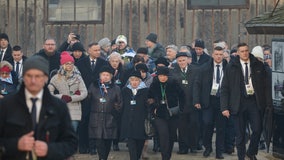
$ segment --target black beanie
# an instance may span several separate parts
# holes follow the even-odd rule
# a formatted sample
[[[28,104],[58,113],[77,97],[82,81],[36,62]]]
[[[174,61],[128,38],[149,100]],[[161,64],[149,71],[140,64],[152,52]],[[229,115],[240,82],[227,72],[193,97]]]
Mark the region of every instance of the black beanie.
[[[163,57],[159,57],[155,62],[156,67],[158,64],[164,64],[166,66],[170,65],[169,64],[168,60],[167,59]]]
[[[86,51],[85,50],[83,46],[80,42],[77,42],[73,44],[71,48],[72,53],[73,52],[78,50],[82,52]]]
[[[138,48],[137,52],[135,53],[140,54],[147,54],[148,53],[148,49],[143,47],[144,48]]]
[[[146,64],[144,63],[140,63],[136,65],[135,68],[137,71],[142,71],[140,70],[147,72],[148,72],[148,68]]]
[[[160,66],[162,67],[157,67],[157,75],[168,75],[169,73],[169,68],[168,67]]]
[[[104,65],[106,66],[104,66],[101,68],[99,73],[106,72],[111,73],[109,74],[113,74],[113,69],[108,66]]]
[[[153,33],[151,33],[145,38],[148,40],[154,43],[158,42],[157,41],[157,34]]]
[[[142,79],[141,74],[139,71],[134,71],[130,74],[129,78],[134,76],[135,77]]]
[[[6,39],[9,43],[9,38],[7,34],[5,33],[1,33],[0,35],[0,39]]]
[[[195,47],[199,47],[204,49],[205,47],[204,41],[200,39],[196,39],[195,42]]]

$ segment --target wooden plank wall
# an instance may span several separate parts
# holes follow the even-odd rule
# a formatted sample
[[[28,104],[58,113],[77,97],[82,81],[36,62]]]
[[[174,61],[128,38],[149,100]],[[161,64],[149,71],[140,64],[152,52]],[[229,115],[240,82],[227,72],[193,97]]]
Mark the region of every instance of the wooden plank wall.
[[[211,51],[213,41],[217,39],[223,39],[227,41],[230,46],[240,42],[247,42],[251,46],[266,44],[270,44],[272,38],[277,37],[283,38],[283,35],[249,35],[244,26],[246,21],[264,12],[272,10],[277,0],[250,0],[249,9],[205,9],[187,10],[187,0],[105,0],[104,24],[81,24],[77,23],[71,24],[47,24],[45,20],[46,12],[46,1],[38,0],[0,0],[0,32],[6,32],[9,36],[11,45],[22,45],[25,55],[31,55],[41,49],[44,39],[48,37],[55,37],[59,45],[65,40],[69,32],[75,32],[81,35],[81,40],[85,46],[92,41],[97,41],[104,37],[108,37],[113,40],[118,34],[125,34],[128,38],[128,44],[135,49],[144,45],[145,38],[150,32],[154,32],[158,34],[158,41],[165,46],[169,44],[175,44],[179,46],[185,44],[190,44],[195,38],[201,38],[205,40],[207,48]],[[283,1],[279,2],[283,5]]]

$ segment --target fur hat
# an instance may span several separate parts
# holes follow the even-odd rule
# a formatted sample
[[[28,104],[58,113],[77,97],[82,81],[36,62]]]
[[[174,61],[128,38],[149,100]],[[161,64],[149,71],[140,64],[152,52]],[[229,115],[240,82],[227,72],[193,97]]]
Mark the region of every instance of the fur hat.
[[[77,51],[85,52],[85,50],[83,46],[80,42],[77,42],[73,44],[71,48],[71,50],[72,52]]]
[[[145,38],[148,40],[154,43],[157,43],[157,34],[153,33],[151,33]]]
[[[37,55],[36,55],[29,57],[25,62],[24,60],[23,67],[23,76],[28,70],[32,69],[36,69],[41,71],[46,75],[48,76],[49,74],[49,63],[46,59],[41,56]]]
[[[148,49],[143,47],[142,48],[138,48],[137,53],[138,54],[147,54],[148,53]]]
[[[155,62],[156,67],[158,64],[164,64],[166,66],[170,65],[169,64],[168,60],[167,59],[163,57],[159,57]]]
[[[140,70],[147,72],[148,72],[148,68],[146,64],[144,63],[140,63],[136,65],[135,68],[137,71],[142,71]]]
[[[5,33],[1,33],[0,35],[0,39],[6,39],[9,43],[9,38],[7,34]]]
[[[132,77],[136,77],[142,79],[141,74],[139,71],[134,71],[130,74],[129,78]]]
[[[61,54],[60,64],[62,65],[68,62],[73,62],[74,64],[74,59],[67,51],[63,51]]]
[[[119,42],[124,42],[127,46],[127,40],[126,36],[122,35],[118,35],[116,39],[116,44],[119,44]]]
[[[105,48],[103,47],[107,47],[111,45],[111,40],[110,42],[109,38],[106,37],[100,40],[99,41],[98,43],[100,47]]]
[[[162,67],[157,67],[157,75],[168,75],[169,73],[169,68],[168,67],[160,66]]]
[[[256,58],[261,58],[263,61],[264,57],[263,50],[261,46],[255,46],[252,50],[251,54],[252,53]]]
[[[195,42],[195,47],[199,47],[204,49],[205,48],[205,44],[203,40],[199,39],[196,39]]]

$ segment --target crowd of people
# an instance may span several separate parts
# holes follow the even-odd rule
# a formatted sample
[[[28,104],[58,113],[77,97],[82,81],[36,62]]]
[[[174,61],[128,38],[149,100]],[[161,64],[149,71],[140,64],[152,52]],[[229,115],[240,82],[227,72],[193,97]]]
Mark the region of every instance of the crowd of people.
[[[99,160],[107,160],[111,149],[119,151],[119,143],[126,142],[131,160],[147,159],[148,141],[153,138],[153,152],[161,152],[162,160],[170,160],[175,141],[179,144],[178,154],[196,154],[198,150],[203,150],[203,156],[208,158],[213,151],[212,140],[214,130],[216,134],[215,153],[217,159],[224,159],[223,153],[232,154],[236,149],[239,160],[244,160],[247,156],[250,160],[255,160],[259,148],[264,150],[265,146],[262,134],[262,119],[265,109],[272,106],[271,87],[271,49],[269,45],[255,46],[250,53],[249,46],[245,43],[240,43],[229,48],[225,40],[215,40],[212,53],[207,50],[203,39],[195,39],[191,45],[178,46],[174,44],[170,44],[165,47],[159,43],[157,34],[151,32],[145,39],[145,46],[135,50],[129,46],[125,35],[119,35],[112,41],[106,37],[85,47],[80,41],[80,35],[71,32],[65,41],[57,48],[57,42],[52,38],[45,39],[42,49],[30,57],[25,57],[20,45],[10,46],[8,34],[0,33],[0,85],[1,89],[0,100],[0,145],[3,159],[31,159],[35,157],[39,159],[72,159],[72,154],[98,154]],[[149,136],[145,131],[145,121],[150,115],[154,133]],[[246,148],[249,138],[250,144]]]

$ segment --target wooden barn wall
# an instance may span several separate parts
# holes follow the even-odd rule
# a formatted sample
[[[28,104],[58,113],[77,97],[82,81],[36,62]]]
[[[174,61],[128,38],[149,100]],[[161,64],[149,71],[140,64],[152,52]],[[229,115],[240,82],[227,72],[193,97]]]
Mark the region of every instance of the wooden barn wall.
[[[81,40],[85,46],[92,41],[97,41],[104,37],[115,38],[118,34],[123,34],[127,36],[129,45],[136,49],[144,45],[145,37],[151,32],[156,32],[158,35],[158,41],[165,46],[169,44],[175,44],[179,46],[185,44],[189,44],[196,38],[201,38],[205,40],[207,48],[211,51],[213,41],[217,39],[223,39],[227,41],[230,46],[240,42],[246,42],[251,46],[266,44],[270,44],[273,37],[283,37],[283,35],[249,35],[244,26],[245,22],[261,13],[272,10],[277,0],[250,0],[249,9],[205,9],[187,10],[187,0],[105,0],[104,17],[104,23],[100,24],[81,24],[77,23],[71,24],[49,24],[45,22],[46,1],[42,0],[0,0],[0,32],[6,32],[9,36],[11,45],[22,45],[25,55],[30,55],[42,48],[43,40],[48,37],[52,37],[56,38],[58,45],[65,40],[69,32],[75,32],[81,35]]]

